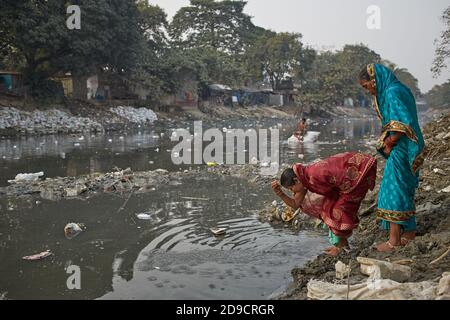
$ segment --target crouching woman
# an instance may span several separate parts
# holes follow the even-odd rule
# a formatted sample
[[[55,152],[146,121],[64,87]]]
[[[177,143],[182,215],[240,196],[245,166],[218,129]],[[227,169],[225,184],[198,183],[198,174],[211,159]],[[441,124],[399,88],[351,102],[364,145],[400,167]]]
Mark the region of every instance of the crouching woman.
[[[374,157],[362,153],[349,152],[335,155],[310,165],[305,166],[299,163],[285,170],[281,175],[280,182],[272,181],[272,189],[286,204],[296,210],[300,208],[304,213],[321,220],[328,227],[330,242],[333,246],[324,251],[329,255],[337,255],[340,251],[348,246],[348,239],[359,223],[358,212],[362,201],[369,190],[373,190],[375,185],[377,161]],[[293,194],[292,198],[284,193],[281,186],[290,190]]]

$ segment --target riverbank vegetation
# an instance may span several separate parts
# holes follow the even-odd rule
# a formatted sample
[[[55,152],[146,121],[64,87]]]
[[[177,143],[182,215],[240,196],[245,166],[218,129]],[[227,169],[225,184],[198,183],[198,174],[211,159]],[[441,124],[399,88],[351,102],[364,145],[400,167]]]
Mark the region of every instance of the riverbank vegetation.
[[[417,98],[421,95],[416,78],[407,70],[383,59],[380,55],[363,44],[346,45],[340,50],[319,52],[305,44],[300,33],[276,32],[254,25],[250,16],[244,12],[246,1],[191,0],[190,4],[180,8],[170,22],[163,9],[142,0],[87,1],[83,0],[75,1],[81,10],[80,29],[69,30],[66,25],[68,3],[55,0],[37,1],[22,1],[5,1],[0,14],[0,35],[3,40],[0,49],[0,69],[15,70],[23,73],[23,82],[29,89],[30,95],[36,98],[51,97],[55,95],[55,83],[50,79],[70,73],[74,79],[84,79],[94,74],[102,73],[104,78],[112,77],[119,78],[124,86],[144,88],[151,93],[147,99],[156,104],[161,104],[164,96],[176,93],[185,83],[187,79],[179,74],[189,74],[197,84],[199,93],[210,83],[219,83],[236,88],[247,87],[261,89],[284,90],[286,86],[295,93],[295,105],[303,107],[330,107],[343,105],[345,99],[351,98],[358,105],[369,105],[370,98],[357,83],[357,76],[362,66],[373,62],[384,63],[393,68],[400,80],[409,86]]]

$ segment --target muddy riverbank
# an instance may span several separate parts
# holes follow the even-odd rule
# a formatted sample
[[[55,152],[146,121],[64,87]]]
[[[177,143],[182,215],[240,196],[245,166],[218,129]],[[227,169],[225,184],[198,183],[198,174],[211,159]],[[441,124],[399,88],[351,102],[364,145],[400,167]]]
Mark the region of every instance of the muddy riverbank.
[[[351,239],[351,252],[343,252],[337,257],[329,257],[323,254],[302,266],[292,270],[293,281],[285,292],[276,298],[281,299],[307,299],[307,284],[312,279],[324,281],[331,283],[342,283],[336,277],[335,264],[339,261],[351,266],[350,285],[367,281],[367,276],[363,275],[356,260],[357,257],[366,257],[393,262],[403,260],[411,269],[411,274],[407,282],[433,281],[437,283],[444,272],[450,271],[450,257],[447,253],[450,246],[450,218],[448,214],[450,207],[450,134],[448,134],[450,127],[450,113],[436,121],[429,123],[424,130],[427,147],[426,159],[421,171],[420,186],[416,194],[417,221],[418,227],[416,239],[405,246],[390,253],[380,253],[371,248],[373,244],[386,241],[388,234],[380,228],[375,218],[375,208],[369,209],[375,202],[384,163],[379,161],[377,188],[367,196],[362,207],[361,223]]]
[[[123,131],[131,129],[171,124],[175,125],[184,123],[188,121],[201,120],[207,123],[213,123],[225,119],[229,121],[234,120],[253,119],[257,120],[270,119],[298,119],[299,107],[256,106],[242,107],[238,106],[232,107],[201,105],[197,107],[187,107],[157,108],[145,105],[140,102],[113,101],[100,103],[76,100],[68,100],[63,103],[57,103],[30,101],[22,99],[2,97],[0,101],[0,137],[7,137],[29,135],[92,133],[101,133],[107,131]],[[375,115],[373,110],[365,108],[346,108],[342,107],[330,108],[318,108],[311,112],[302,112],[303,116],[315,118],[332,118],[337,116],[354,117],[370,117]]]

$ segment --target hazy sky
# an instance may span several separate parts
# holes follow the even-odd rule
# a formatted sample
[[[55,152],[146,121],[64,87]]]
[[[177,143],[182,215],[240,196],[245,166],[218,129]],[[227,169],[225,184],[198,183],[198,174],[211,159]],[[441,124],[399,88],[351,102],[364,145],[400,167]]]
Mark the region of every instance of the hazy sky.
[[[384,58],[392,61],[401,67],[407,68],[419,81],[419,86],[423,93],[427,91],[434,85],[442,83],[450,78],[450,69],[445,70],[439,79],[433,79],[430,69],[434,56],[435,46],[434,41],[444,29],[444,23],[440,18],[443,12],[450,4],[450,0],[247,0],[246,13],[253,17],[252,21],[256,25],[279,32],[299,32],[303,34],[303,41],[317,49],[341,49],[344,44],[364,43],[377,52]],[[165,9],[171,19],[179,8],[189,4],[189,0],[148,0],[151,4],[156,4]],[[366,23],[370,16],[366,11],[371,4],[380,7],[381,28],[377,30],[369,30]]]

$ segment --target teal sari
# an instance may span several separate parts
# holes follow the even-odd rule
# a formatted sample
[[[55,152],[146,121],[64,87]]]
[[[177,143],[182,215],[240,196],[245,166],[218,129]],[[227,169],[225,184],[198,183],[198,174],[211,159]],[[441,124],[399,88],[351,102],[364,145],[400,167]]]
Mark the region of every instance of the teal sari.
[[[378,196],[378,203],[377,218],[381,220],[382,227],[388,230],[391,222],[401,225],[403,231],[414,231],[416,227],[414,196],[419,183],[419,168],[423,162],[424,139],[419,125],[415,100],[409,88],[402,84],[389,69],[379,64],[370,64],[368,68],[368,73],[376,84],[377,94],[374,100],[377,113],[382,123],[382,131],[377,149],[382,156],[387,159]],[[388,158],[383,152],[384,141],[390,134],[399,132],[404,134],[392,150]]]

